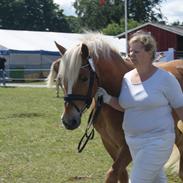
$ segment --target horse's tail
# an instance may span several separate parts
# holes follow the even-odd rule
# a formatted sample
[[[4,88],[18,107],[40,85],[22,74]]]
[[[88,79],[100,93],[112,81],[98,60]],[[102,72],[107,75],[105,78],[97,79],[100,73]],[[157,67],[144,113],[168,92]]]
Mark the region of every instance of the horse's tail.
[[[180,154],[178,149],[176,145],[174,145],[172,153],[169,159],[166,163],[164,167],[166,170],[169,169],[171,169],[171,172],[174,173],[178,174],[179,172],[180,157]]]
[[[169,159],[165,165],[165,169],[171,169],[171,172],[174,173],[179,174],[180,162],[180,152],[176,145],[174,145],[172,153]],[[180,131],[181,135],[179,137],[179,141],[182,142],[183,140],[183,135],[182,137],[183,129],[183,123],[180,119],[177,124],[177,127]]]
[[[54,68],[55,62],[53,62],[51,66],[49,74],[47,78],[47,87],[50,88],[53,86],[55,78],[56,78],[58,73],[56,72]]]

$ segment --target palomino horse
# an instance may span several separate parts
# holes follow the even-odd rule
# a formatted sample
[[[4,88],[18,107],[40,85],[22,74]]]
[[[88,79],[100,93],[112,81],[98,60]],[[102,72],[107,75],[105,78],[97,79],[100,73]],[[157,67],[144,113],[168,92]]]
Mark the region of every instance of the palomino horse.
[[[133,65],[128,62],[123,61],[121,56],[112,46],[107,43],[101,34],[86,34],[80,44],[67,50],[61,46],[57,46],[62,54],[58,76],[61,78],[61,83],[64,93],[65,107],[61,119],[66,129],[73,130],[80,126],[81,117],[84,110],[89,107],[98,87],[102,87],[107,90],[108,93],[114,96],[118,96],[119,95],[122,79],[125,73],[133,69]],[[95,128],[100,135],[105,148],[112,158],[114,162],[107,174],[105,182],[108,183],[128,183],[128,174],[126,168],[131,161],[131,156],[127,145],[125,141],[123,129],[122,130],[123,113],[116,110],[105,104],[103,104],[94,124]],[[179,80],[183,85],[183,77],[182,73],[178,71],[174,65],[181,65],[179,71],[183,65],[183,62],[179,61],[175,61],[168,64],[159,64],[160,67],[172,72]],[[183,137],[181,132],[176,127],[176,145],[178,146],[181,156],[180,170],[179,175],[183,181],[183,168],[182,164],[183,142]],[[174,112],[175,125],[177,126],[178,119]]]

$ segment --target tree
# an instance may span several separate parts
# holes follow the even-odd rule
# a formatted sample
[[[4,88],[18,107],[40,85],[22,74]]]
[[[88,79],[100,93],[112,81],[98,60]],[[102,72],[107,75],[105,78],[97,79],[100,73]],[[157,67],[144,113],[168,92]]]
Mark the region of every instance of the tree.
[[[99,3],[99,0],[77,0],[74,2],[74,6],[76,10],[76,13],[78,16],[79,17],[81,26],[87,29],[95,30],[99,30],[102,28],[106,27],[108,24],[113,22],[118,23],[120,22],[121,14],[121,9],[125,9],[123,7],[123,3],[120,3],[120,0],[115,0],[115,4],[113,4],[108,0],[109,1],[106,0],[105,5],[101,6]]]
[[[175,26],[183,26],[183,21],[182,23],[179,21],[175,21],[170,25]]]
[[[74,16],[67,16],[66,19],[69,25],[69,27],[70,31],[74,33],[78,33],[82,32],[82,27],[81,29],[79,18]]]
[[[135,20],[139,22],[157,21],[161,21],[163,18],[163,16],[161,12],[160,5],[160,3],[164,0],[138,0],[132,1],[134,0],[128,0],[128,9],[129,15],[128,13],[128,18]]]
[[[54,1],[52,0],[1,0],[0,3],[0,27],[8,29],[12,29],[37,30],[41,31],[39,30],[46,31],[44,30],[55,31],[60,31],[65,32],[70,31],[69,26],[64,15],[63,14],[63,10],[58,8],[60,7],[52,2]]]
[[[102,29],[102,31],[104,34],[111,35],[116,35],[121,33],[125,31],[125,21],[126,20],[122,19],[120,20],[120,24],[115,23],[109,24],[108,24],[106,28]],[[128,29],[131,29],[136,27],[140,25],[141,24],[136,21],[132,20],[128,20]]]
[[[108,24],[106,28],[102,29],[102,32],[107,35],[116,35],[122,33],[120,32],[124,32],[124,27],[123,27],[119,24],[112,22],[114,23]]]
[[[120,24],[120,19],[124,18],[124,1],[120,0],[105,0],[105,3],[102,5],[99,4],[99,0],[77,0],[74,2],[74,6],[76,10],[76,14],[77,14],[80,20],[82,26],[92,30],[100,30],[105,27],[109,24],[114,24],[112,23]],[[163,19],[162,14],[160,10],[159,5],[163,0],[128,0],[128,19],[130,19],[143,23],[149,21],[158,21]]]

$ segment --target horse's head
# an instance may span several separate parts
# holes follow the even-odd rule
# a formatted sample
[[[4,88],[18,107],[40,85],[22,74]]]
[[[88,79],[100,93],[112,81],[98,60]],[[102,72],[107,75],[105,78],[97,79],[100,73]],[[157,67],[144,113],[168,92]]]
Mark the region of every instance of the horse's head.
[[[86,34],[83,38],[82,43],[71,48],[67,50],[63,47],[57,44],[57,46],[61,53],[62,54],[59,71],[59,76],[62,80],[62,85],[64,92],[64,96],[65,106],[63,114],[61,119],[64,125],[67,129],[73,129],[77,128],[80,124],[81,116],[84,110],[90,106],[93,97],[95,93],[98,86],[102,87],[107,90],[108,93],[114,96],[118,96],[120,89],[122,78],[125,73],[130,69],[127,63],[123,62],[122,58],[117,50],[105,39],[103,35],[95,33],[93,34]]]
[[[59,74],[62,81],[62,86],[64,94],[64,100],[65,104],[64,107],[64,111],[61,117],[61,120],[63,124],[67,129],[71,130],[75,129],[80,125],[82,113],[88,108],[89,108],[92,102],[92,99],[96,91],[97,87],[97,80],[95,72],[93,71],[91,66],[89,62],[90,60],[89,50],[86,44],[81,44],[67,50],[63,47],[62,46],[57,44],[58,49],[59,49],[62,54],[60,65]]]

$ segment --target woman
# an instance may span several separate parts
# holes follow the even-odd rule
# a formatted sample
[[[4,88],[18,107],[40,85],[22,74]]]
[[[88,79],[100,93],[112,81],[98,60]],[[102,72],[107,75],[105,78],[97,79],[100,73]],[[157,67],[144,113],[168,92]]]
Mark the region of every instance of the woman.
[[[142,32],[133,35],[129,42],[130,50],[129,57],[136,68],[125,74],[123,79],[120,94],[118,98],[109,95],[102,87],[98,89],[97,96],[103,95],[103,101],[116,109],[124,112],[124,119],[122,127],[124,129],[126,141],[129,147],[133,161],[132,171],[130,177],[131,183],[166,183],[167,179],[163,170],[164,165],[170,156],[172,151],[175,139],[174,124],[173,118],[171,112],[171,108],[174,108],[180,119],[183,120],[183,96],[181,88],[175,77],[171,74],[154,66],[152,63],[155,58],[156,48],[156,43],[153,37],[149,34]]]

